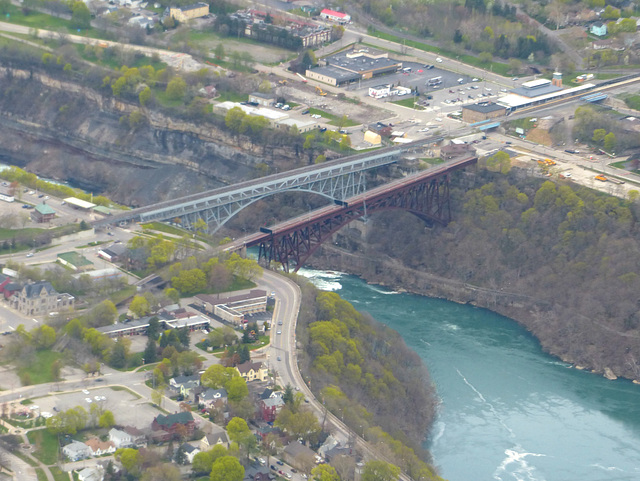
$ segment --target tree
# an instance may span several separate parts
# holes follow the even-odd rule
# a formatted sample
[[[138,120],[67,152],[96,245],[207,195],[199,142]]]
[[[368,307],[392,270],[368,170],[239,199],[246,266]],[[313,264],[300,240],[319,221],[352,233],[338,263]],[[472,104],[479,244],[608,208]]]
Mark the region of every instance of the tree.
[[[206,276],[202,270],[198,268],[193,268],[195,269],[182,270],[177,277],[172,277],[171,280],[172,286],[178,290],[182,294],[194,294],[205,289],[206,287]]]
[[[115,419],[113,414],[111,411],[107,410],[99,417],[98,424],[101,428],[110,428],[114,426],[115,424]]]
[[[615,150],[616,142],[616,137],[614,133],[610,132],[604,136],[604,150],[611,153]]]
[[[110,354],[109,358],[109,362],[112,367],[119,369],[123,368],[126,366],[128,359],[128,353],[130,342],[128,339],[123,338],[119,338],[113,347]]]
[[[593,141],[598,143],[602,142],[606,134],[606,130],[604,129],[596,129],[593,131],[593,135],[592,139]]]
[[[137,318],[143,317],[150,313],[150,306],[148,300],[143,296],[136,295],[133,299],[130,304],[129,309]]]
[[[247,385],[245,379],[239,376],[231,379],[226,383],[225,388],[227,390],[228,396],[229,401],[238,402],[247,397],[249,393]]]
[[[118,313],[117,309],[115,305],[112,301],[107,299],[103,301],[97,305],[93,308],[90,314],[90,324],[95,327],[99,327],[113,324],[117,317]]]
[[[171,100],[182,100],[186,94],[186,90],[187,86],[185,81],[181,77],[177,76],[170,81],[167,86],[166,91],[167,97]]]
[[[233,107],[235,108],[230,109],[225,116],[225,124],[232,132],[239,133],[243,122],[245,117],[247,116],[243,110],[238,107]]]
[[[236,457],[230,456],[224,456],[217,459],[212,465],[212,469],[210,477],[210,481],[242,481],[244,476],[245,470]]]
[[[46,325],[42,325],[41,327],[37,328],[32,331],[32,340],[35,345],[37,349],[47,349],[51,347],[55,343],[56,339],[56,333],[54,329],[50,326]]]
[[[237,417],[233,417],[229,422],[227,426],[227,433],[230,440],[237,443],[241,445],[245,444],[248,437],[253,437],[253,435],[245,420]]]
[[[152,95],[151,89],[147,86],[139,93],[139,99],[140,105],[144,107],[148,104],[151,99]]]
[[[340,478],[334,468],[328,464],[319,464],[311,470],[312,479],[315,481],[340,481]]]
[[[171,288],[166,288],[163,292],[168,299],[177,305],[180,301],[180,295],[177,289],[170,287]]]
[[[148,339],[143,355],[145,365],[146,364],[152,363],[156,362],[157,358],[157,348],[156,341],[152,338],[148,338]]]
[[[485,64],[491,62],[493,57],[492,53],[491,52],[483,51],[485,52],[480,52],[478,55],[478,60],[479,58],[480,62]]]
[[[378,460],[374,460],[366,463],[361,476],[361,481],[395,481],[401,473],[400,468],[384,461]]]
[[[132,475],[137,476],[140,471],[142,467],[142,457],[137,449],[129,448],[124,448],[116,451],[115,456],[120,462],[126,471]]]
[[[214,55],[217,60],[223,60],[225,56],[225,51],[224,47],[222,43],[218,43],[214,50]]]
[[[509,154],[503,151],[500,151],[487,159],[487,169],[494,172],[500,172],[504,174],[508,173],[511,167],[511,160]]]
[[[72,2],[71,9],[72,10],[71,23],[72,27],[79,29],[86,29],[90,28],[91,17],[91,13],[87,6],[84,2],[80,1]]]

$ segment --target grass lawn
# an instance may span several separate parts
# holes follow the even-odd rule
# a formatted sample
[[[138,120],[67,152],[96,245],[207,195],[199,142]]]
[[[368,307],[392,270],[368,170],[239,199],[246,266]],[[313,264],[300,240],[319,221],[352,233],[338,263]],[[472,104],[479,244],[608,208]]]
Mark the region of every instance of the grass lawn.
[[[311,115],[315,114],[320,115],[324,118],[331,120],[329,124],[338,126],[342,120],[342,117],[330,113],[319,109],[313,108],[309,109]],[[359,125],[358,123],[347,117],[344,122],[344,127],[349,127]]]
[[[110,295],[109,298],[113,303],[117,305],[130,297],[134,296],[137,291],[135,286],[127,286],[122,289]]]
[[[101,38],[102,34],[95,30],[91,29],[87,30],[83,29],[79,31],[77,28],[72,27],[70,21],[33,10],[27,15],[23,13],[22,9],[14,5],[9,5],[7,14],[3,16],[3,21],[36,29],[40,29],[56,31],[63,31],[77,35],[94,38]]]
[[[417,99],[412,96],[409,97],[398,101],[392,101],[391,103],[399,105],[417,110],[424,110],[426,109],[422,106],[415,103]]]
[[[28,375],[32,384],[39,384],[56,381],[52,376],[51,367],[54,361],[63,358],[61,353],[49,350],[36,351],[33,357],[31,364],[27,367],[18,370],[19,376]]]
[[[640,111],[640,95],[625,95],[624,94],[623,99],[625,103],[629,108]]]
[[[238,102],[248,102],[248,95],[230,91],[224,91],[220,92],[220,96],[215,100],[221,102],[227,101]]]
[[[46,230],[39,228],[34,228],[14,229],[0,228],[0,240],[11,239],[15,237],[34,237],[44,232]]]
[[[186,234],[192,234],[184,229],[179,229],[179,228],[162,223],[158,222],[151,222],[153,223],[142,224],[142,228],[166,233],[168,234],[175,235],[182,237]]]
[[[51,466],[50,471],[53,476],[55,481],[69,481],[69,477],[68,473],[61,470],[57,467],[52,467]]]
[[[461,54],[451,51],[423,43],[407,39],[406,40],[396,36],[378,31],[374,29],[369,29],[368,33],[373,36],[411,47],[428,52],[445,55],[448,57],[470,65],[484,69],[503,76],[508,76],[510,69],[509,65],[499,62],[483,62],[475,56],[471,55]]]
[[[28,464],[33,467],[35,467],[39,466],[39,464],[31,458],[27,456],[19,450],[15,451],[11,454],[19,458]]]
[[[37,477],[38,481],[48,481],[48,479],[43,469],[41,468],[36,468],[35,470]]]
[[[52,434],[46,429],[41,429],[39,430],[31,431],[26,434],[31,444],[37,446],[32,454],[46,465],[51,465],[57,462],[59,449],[58,438],[56,435]]]

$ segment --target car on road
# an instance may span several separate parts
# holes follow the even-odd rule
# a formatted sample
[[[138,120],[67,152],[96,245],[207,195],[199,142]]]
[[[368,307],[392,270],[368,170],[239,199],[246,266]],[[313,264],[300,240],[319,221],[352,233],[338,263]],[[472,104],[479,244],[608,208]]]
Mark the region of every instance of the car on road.
[[[283,325],[283,321],[281,320],[279,320],[278,323],[278,325]]]
[[[288,472],[284,474],[286,475],[285,476],[289,479],[293,478],[292,477],[292,474]]]
[[[29,253],[27,254],[26,255],[27,258],[33,257],[34,254],[33,253]]]
[[[477,82],[480,80],[477,78],[472,78],[472,82]]]
[[[282,332],[283,331],[279,330],[277,332],[278,335],[282,334]]]
[[[281,356],[278,356],[277,359],[277,361],[281,361]]]
[[[85,397],[85,401],[88,403],[92,403],[92,399],[87,397],[86,399]]]
[[[436,60],[436,62],[441,63],[443,62],[443,59],[439,57],[437,57]]]

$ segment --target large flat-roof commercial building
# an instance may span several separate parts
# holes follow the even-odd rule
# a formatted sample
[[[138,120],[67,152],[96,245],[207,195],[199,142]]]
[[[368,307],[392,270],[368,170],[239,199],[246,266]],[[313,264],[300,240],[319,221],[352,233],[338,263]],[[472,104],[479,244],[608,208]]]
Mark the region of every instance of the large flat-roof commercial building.
[[[388,53],[367,48],[354,49],[343,52],[327,57],[320,62],[320,66],[306,71],[307,77],[335,86],[339,86],[360,80],[365,80],[395,72],[402,67],[402,62],[389,58]]]
[[[252,314],[260,312],[266,312],[267,302],[267,294],[265,290],[255,289],[243,294],[225,298],[219,298],[216,296],[203,294],[195,296],[206,312],[211,313],[228,322],[239,324],[243,322],[245,314]]]
[[[202,17],[209,14],[209,5],[203,2],[200,2],[181,7],[171,7],[169,11],[169,15],[179,22],[185,22],[189,20]]]
[[[491,119],[501,117],[506,115],[506,108],[505,106],[490,102],[483,102],[483,103],[468,105],[462,107],[462,119],[464,122],[473,123],[480,122]]]

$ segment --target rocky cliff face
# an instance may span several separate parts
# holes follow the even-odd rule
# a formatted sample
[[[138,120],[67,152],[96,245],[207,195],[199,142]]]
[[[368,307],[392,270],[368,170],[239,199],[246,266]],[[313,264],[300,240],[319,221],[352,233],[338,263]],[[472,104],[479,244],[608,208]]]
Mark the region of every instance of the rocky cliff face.
[[[171,118],[158,112],[146,111],[146,120],[141,127],[131,130],[119,120],[140,107],[99,94],[91,89],[36,73],[1,68],[0,77],[4,91],[0,98],[0,161],[17,165],[43,176],[66,180],[96,193],[103,193],[121,203],[136,206],[221,186],[255,176],[255,166],[261,161],[259,149],[249,143],[240,142],[225,131],[209,123],[196,124]],[[288,152],[278,152],[284,161],[293,156]]]

